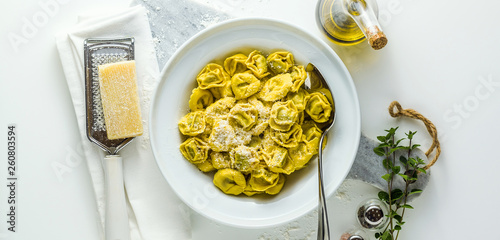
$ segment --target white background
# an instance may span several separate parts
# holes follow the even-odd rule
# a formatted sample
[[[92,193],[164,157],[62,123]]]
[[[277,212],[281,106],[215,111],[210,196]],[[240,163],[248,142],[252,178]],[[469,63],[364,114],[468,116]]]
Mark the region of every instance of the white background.
[[[422,125],[418,122],[392,120],[386,110],[391,101],[397,100],[406,108],[416,109],[434,122],[438,129],[443,152],[437,164],[433,167],[431,180],[423,195],[412,204],[416,208],[407,214],[407,222],[400,238],[405,240],[428,239],[477,239],[489,237],[496,239],[500,213],[500,184],[497,177],[500,169],[500,159],[497,154],[500,112],[500,49],[498,28],[500,2],[491,0],[466,1],[398,0],[379,0],[380,20],[389,40],[387,47],[379,51],[373,51],[364,44],[347,48],[332,45],[350,71],[358,91],[362,116],[362,132],[373,138],[392,126],[400,125],[404,131],[419,130],[418,141],[428,148],[430,142]],[[128,1],[60,1],[59,8],[44,19],[39,14],[44,11],[40,4],[49,0],[4,1],[0,10],[0,109],[0,227],[0,239],[97,239],[96,213],[90,180],[85,164],[74,152],[79,146],[79,137],[73,108],[55,45],[54,34],[75,24],[79,13],[100,8],[129,5]],[[265,16],[287,21],[323,38],[315,23],[316,0],[264,0],[254,1],[232,0],[195,0],[201,3],[236,16]],[[193,213],[193,239],[287,239],[316,238],[303,232],[311,229],[301,224],[315,224],[315,220],[305,218],[295,222],[297,228],[280,227],[260,230],[243,230],[226,227],[209,221]],[[18,232],[14,234],[6,233],[5,208],[7,199],[6,176],[6,139],[7,125],[15,122],[19,133],[18,164],[19,183],[18,201]],[[38,20],[37,31],[22,36],[24,22]],[[335,212],[339,210],[333,196],[330,200],[332,222],[342,221]],[[10,42],[8,36],[13,33],[24,37],[26,41],[17,45]],[[61,174],[53,168],[62,164],[71,170]],[[335,234],[343,230],[333,227]]]

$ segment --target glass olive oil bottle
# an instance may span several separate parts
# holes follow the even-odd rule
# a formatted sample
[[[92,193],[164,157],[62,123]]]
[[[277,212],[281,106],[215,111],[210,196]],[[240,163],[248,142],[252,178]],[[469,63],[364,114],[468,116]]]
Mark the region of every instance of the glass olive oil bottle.
[[[317,23],[326,36],[335,43],[348,46],[357,44],[367,39],[370,45],[375,49],[380,49],[386,45],[387,40],[377,19],[378,7],[375,0],[319,0],[317,7]]]

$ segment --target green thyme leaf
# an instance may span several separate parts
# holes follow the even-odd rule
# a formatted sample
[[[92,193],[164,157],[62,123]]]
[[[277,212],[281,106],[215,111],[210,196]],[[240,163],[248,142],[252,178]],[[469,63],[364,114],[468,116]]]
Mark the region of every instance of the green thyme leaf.
[[[405,204],[401,206],[403,208],[414,209],[412,206],[408,204]]]
[[[400,161],[403,165],[407,165],[408,161],[406,157],[402,156],[401,155],[399,159]]]
[[[393,165],[392,170],[394,174],[399,174],[401,167],[399,166],[394,166]]]
[[[400,176],[406,181],[410,180],[409,179],[408,175],[402,174],[397,174]]]
[[[388,193],[384,191],[380,191],[378,194],[379,199],[382,201],[388,202],[389,200],[389,195]]]
[[[388,174],[386,174],[382,176],[383,179],[387,181],[389,181],[391,177],[392,174],[390,173]]]
[[[373,151],[379,156],[383,156],[385,155],[385,151],[383,147],[375,147]]]
[[[408,195],[410,195],[423,192],[423,190],[419,189],[412,189],[409,193]]]

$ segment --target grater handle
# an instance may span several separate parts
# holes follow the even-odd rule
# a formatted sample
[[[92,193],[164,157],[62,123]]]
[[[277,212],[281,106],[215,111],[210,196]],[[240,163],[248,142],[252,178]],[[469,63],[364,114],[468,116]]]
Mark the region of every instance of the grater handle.
[[[123,178],[123,170],[122,157],[118,155],[108,155],[104,158],[106,193],[105,234],[107,240],[130,240],[130,233],[127,210]]]

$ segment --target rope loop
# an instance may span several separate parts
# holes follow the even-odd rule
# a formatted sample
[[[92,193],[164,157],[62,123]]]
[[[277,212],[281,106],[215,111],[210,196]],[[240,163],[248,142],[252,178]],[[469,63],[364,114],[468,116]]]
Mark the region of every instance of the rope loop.
[[[433,138],[433,142],[429,149],[424,153],[430,160],[430,156],[434,151],[434,157],[423,169],[428,170],[437,160],[441,152],[440,143],[439,143],[437,130],[434,124],[428,119],[421,114],[416,111],[412,109],[403,109],[399,102],[393,101],[389,107],[389,114],[394,118],[402,116],[408,117],[414,119],[420,120],[424,123],[429,134]],[[394,112],[394,108],[398,109]]]

